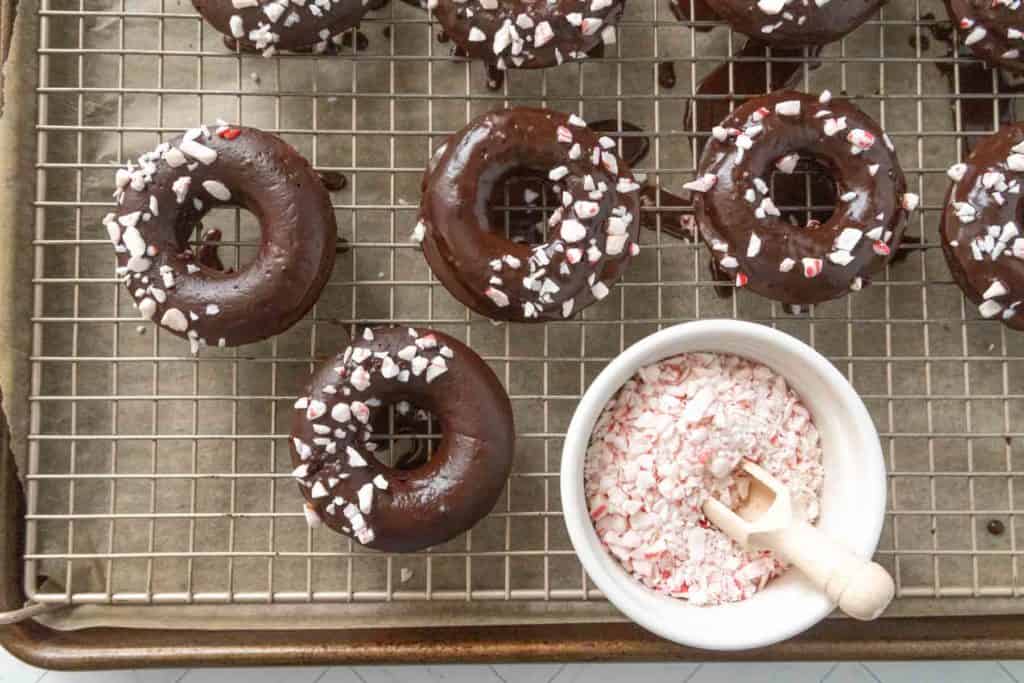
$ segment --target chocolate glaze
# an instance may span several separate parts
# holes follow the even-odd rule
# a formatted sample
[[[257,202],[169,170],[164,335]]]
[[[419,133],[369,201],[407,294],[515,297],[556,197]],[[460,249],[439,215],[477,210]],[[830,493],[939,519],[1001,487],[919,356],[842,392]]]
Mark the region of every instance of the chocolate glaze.
[[[341,47],[350,48],[354,46],[356,51],[365,51],[369,46],[369,39],[365,34],[360,31],[354,31],[350,30],[343,33],[341,40]]]
[[[282,0],[237,9],[232,0],[192,0],[193,6],[208,23],[224,35],[229,48],[263,52],[268,57],[278,50],[327,52],[342,42],[344,33],[358,24],[370,7],[365,5],[362,0],[330,0],[327,8],[311,1],[300,5]],[[268,30],[260,32],[259,25],[269,26]]]
[[[543,68],[569,61],[586,59],[590,51],[602,44],[613,44],[616,39],[615,27],[624,9],[624,0],[558,0],[551,2],[533,2],[529,0],[438,0],[434,13],[446,33],[465,56],[495,64],[497,68]],[[542,25],[551,29],[545,33]]]
[[[709,136],[709,130],[729,114],[735,104],[762,93],[767,82],[773,90],[784,88],[805,64],[794,60],[772,62],[769,71],[767,57],[768,46],[750,39],[743,45],[734,62],[720,64],[698,84],[696,96],[686,110],[683,127],[689,131],[695,126],[698,133],[698,151],[702,150]],[[646,229],[657,230],[659,215],[663,233],[688,241],[694,237],[694,230],[691,200],[654,185],[646,185],[641,191],[643,206],[641,225]],[[704,21],[715,18],[703,0],[680,0],[671,5],[678,19],[690,21],[691,3],[695,19]],[[803,184],[782,183],[774,188],[780,204],[803,205]],[[772,47],[773,57],[805,57],[805,49],[787,50]],[[818,48],[810,48],[810,59],[817,57]],[[710,30],[710,25],[694,26],[699,30]],[[722,288],[722,294],[731,295],[732,288]],[[791,187],[798,191],[792,195],[788,192]],[[759,57],[765,60],[761,62],[751,61]],[[810,66],[815,67],[817,61],[812,61]]]
[[[767,86],[771,92],[789,86],[806,64],[813,69],[819,65],[817,58],[821,48],[786,49],[779,47],[771,47],[773,57],[783,58],[783,61],[769,60],[767,45],[749,39],[742,47],[732,62],[720,64],[698,83],[697,97],[693,99],[691,107],[686,110],[685,127],[689,129],[695,116],[696,129],[705,133],[698,141],[698,150],[702,150],[707,138],[707,132],[725,118],[734,107],[752,97],[763,95]],[[806,62],[796,61],[800,58],[806,58]]]
[[[493,63],[486,63],[486,78],[485,82],[488,89],[496,92],[502,90],[505,81],[504,72],[503,70],[499,69],[497,65]]]
[[[886,263],[889,254],[899,246],[909,209],[917,205],[917,196],[908,194],[903,174],[888,138],[873,120],[850,103],[791,91],[781,91],[747,102],[724,120],[707,145],[698,166],[698,180],[687,185],[696,193],[695,211],[701,237],[711,249],[713,270],[717,276],[789,305],[813,304],[833,299],[867,284],[867,277]],[[797,227],[783,220],[758,181],[768,185],[779,162],[794,155],[810,156],[831,172],[841,200],[829,220]],[[737,143],[740,131],[753,142],[745,152]],[[834,124],[844,116],[846,127],[836,130]],[[800,111],[790,113],[797,102]],[[839,234],[854,230],[841,239]]]
[[[858,27],[874,15],[887,0],[832,0],[820,6],[815,2],[805,2],[801,0],[789,0],[778,14],[768,14],[762,9],[759,0],[708,0],[711,9],[738,31],[760,42],[786,47],[802,45],[823,45],[838,40]]]
[[[428,411],[413,406],[407,401],[395,403],[395,411],[381,410],[373,411],[369,425],[374,435],[367,448],[371,449],[378,459],[389,461],[394,469],[412,469],[424,464],[429,460],[434,443],[440,434],[439,427]]]
[[[504,234],[513,241],[538,243],[544,241],[545,224],[545,212],[550,213],[551,208],[559,206],[561,201],[547,186],[547,179],[527,173],[522,175],[509,175],[501,184],[494,187],[488,202],[491,225],[505,225]],[[587,122],[589,129],[606,135],[617,143],[621,153],[620,158],[631,167],[643,160],[649,152],[650,140],[640,127],[628,121],[620,122],[614,118]]]
[[[1024,6],[1013,9],[996,0],[945,0],[946,7],[951,19],[957,24],[961,41],[975,54],[989,64],[995,66],[1000,66],[1015,72],[1024,73],[1024,58]]]
[[[340,191],[347,187],[347,177],[342,173],[335,171],[317,171],[325,188],[332,192]]]
[[[677,81],[674,64],[673,62],[659,62],[657,66],[657,79],[660,87],[666,89],[671,89],[675,87]]]
[[[333,268],[337,228],[329,196],[317,173],[296,150],[275,136],[253,128],[223,126],[215,134],[196,128],[141,157],[138,164],[118,172],[117,210],[104,220],[117,252],[119,271],[142,314],[179,336],[189,338],[195,352],[200,344],[235,346],[253,342],[281,333],[303,317],[316,301]],[[239,206],[253,213],[261,223],[261,244],[254,261],[237,272],[229,272],[206,250],[202,258],[195,257],[187,242],[208,210],[222,206]],[[211,155],[202,161],[195,155]]]
[[[608,293],[608,287],[618,280],[637,247],[638,186],[628,166],[615,155],[614,141],[587,128],[580,118],[544,109],[516,108],[483,114],[454,135],[433,156],[424,175],[420,214],[424,253],[433,272],[457,299],[482,315],[498,320],[525,321],[557,320],[569,317]],[[534,246],[513,242],[498,233],[488,217],[488,201],[508,177],[526,174],[546,178],[558,187],[554,195],[563,200],[548,221],[552,235],[547,243]],[[589,208],[598,211],[592,217],[577,216],[580,210]],[[593,164],[595,149],[601,160]]]
[[[635,166],[645,159],[650,149],[650,138],[643,134],[643,128],[625,119],[621,123],[616,119],[603,119],[588,122],[588,128],[594,131],[605,134],[617,142],[621,151],[620,158],[631,167]]]
[[[220,243],[222,239],[222,233],[220,229],[214,228],[204,231],[200,231],[202,234],[201,242],[196,252],[196,260],[199,265],[205,266],[213,270],[229,272],[233,269],[225,267],[220,257],[219,252]]]
[[[979,138],[989,134],[993,127],[993,109],[1002,125],[1016,120],[1016,94],[1024,92],[1024,86],[1019,77],[1011,79],[1005,69],[997,69],[993,72],[986,63],[968,58],[969,48],[956,42],[952,26],[947,22],[938,22],[932,13],[922,15],[922,20],[930,21],[927,27],[932,36],[949,47],[948,58],[936,61],[936,67],[947,78],[951,92],[958,92],[965,97],[956,98],[960,107],[951,107],[951,113],[959,115],[959,120],[954,119],[961,130],[972,133],[959,138],[964,156],[968,155]],[[992,97],[994,79],[998,96]],[[978,97],[974,95],[985,95],[988,97]]]
[[[514,454],[514,428],[510,400],[492,370],[469,347],[439,332],[413,328],[381,327],[367,330],[345,350],[319,367],[295,409],[290,450],[310,524],[326,523],[332,530],[351,536],[368,547],[391,552],[409,552],[445,542],[473,526],[493,508],[509,476]],[[374,437],[369,426],[383,410],[402,401],[430,411],[440,424],[442,437],[429,461],[411,469],[392,468],[374,458]]]
[[[1024,172],[1012,168],[1024,169],[1024,122],[1005,126],[979,143],[965,164],[952,167],[949,173],[953,181],[947,195],[940,227],[942,248],[954,278],[969,300],[979,305],[983,317],[1000,319],[1013,329],[1024,330],[1024,316],[1018,312],[1024,309],[1024,238],[1020,237],[1019,221],[1022,213],[1020,187]]]

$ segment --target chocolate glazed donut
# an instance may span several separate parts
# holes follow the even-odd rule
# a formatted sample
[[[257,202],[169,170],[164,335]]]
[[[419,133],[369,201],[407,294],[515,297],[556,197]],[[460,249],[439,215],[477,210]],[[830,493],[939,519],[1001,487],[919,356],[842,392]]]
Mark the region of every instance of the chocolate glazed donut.
[[[832,101],[829,92],[818,98],[798,92],[782,91],[748,101],[714,129],[698,166],[699,178],[685,186],[696,193],[695,212],[701,236],[712,252],[712,269],[719,277],[788,305],[814,304],[833,299],[868,283],[870,274],[884,266],[891,252],[898,248],[909,212],[918,205],[918,196],[907,192],[905,180],[890,139],[871,118],[847,101]],[[801,227],[783,220],[771,197],[770,184],[772,172],[793,173],[802,157],[811,157],[832,173],[839,201],[831,217],[823,224],[813,221]]]
[[[202,17],[217,30],[246,50],[262,52],[264,56],[271,56],[278,50],[325,52],[333,45],[339,44],[343,33],[358,25],[363,16],[371,8],[368,0],[304,0],[300,2],[285,0],[192,0],[192,4]]]
[[[212,132],[206,127],[191,129],[182,136],[162,144],[116,174],[118,209],[103,220],[118,257],[117,274],[123,278],[142,316],[189,340],[195,353],[201,345],[237,346],[261,340],[287,330],[312,307],[333,270],[337,230],[330,198],[317,173],[297,151],[277,137],[256,129],[223,125]],[[221,206],[239,206],[252,212],[261,222],[261,243],[255,260],[238,272],[224,272],[197,258],[187,242],[208,210]]]
[[[616,25],[624,9],[624,0],[550,0],[543,2],[528,0],[429,0],[428,4],[448,35],[468,56],[493,63],[499,68],[539,68],[561,64],[565,61],[586,59],[589,51],[601,44],[610,45],[616,42]]]
[[[521,321],[561,320],[608,295],[610,286],[619,279],[631,256],[638,253],[638,185],[626,164],[615,153],[616,142],[589,129],[580,117],[541,109],[517,108],[486,113],[473,121],[435,152],[424,175],[420,217],[412,238],[422,244],[428,264],[450,293],[476,312],[496,320]],[[553,236],[545,243],[534,246],[513,242],[496,233],[488,218],[488,202],[493,192],[511,174],[535,173],[554,183],[552,189],[561,202],[547,221]]]
[[[445,542],[473,526],[493,508],[509,475],[514,454],[514,432],[511,403],[494,373],[469,347],[441,333],[422,328],[366,328],[360,338],[316,371],[306,393],[295,405],[291,449],[295,477],[306,500],[305,513],[311,527],[325,523],[333,530],[354,537],[359,543],[384,551],[409,552]],[[430,411],[440,423],[442,437],[429,461],[413,469],[392,469],[374,457],[375,444],[371,428],[376,412],[404,401]]]
[[[955,280],[968,298],[979,306],[979,312],[985,318],[1000,319],[1012,329],[1024,330],[1024,236],[1020,238],[1019,218],[1021,214],[1021,182],[1024,177],[1024,122],[1005,126],[998,132],[980,141],[966,163],[956,164],[947,172],[953,182],[948,192],[940,228],[943,251]]]
[[[887,0],[708,0],[710,7],[736,30],[760,42],[785,47],[823,45],[840,39],[857,28],[871,17]]]
[[[1024,47],[1024,5],[1018,0],[946,0],[946,6],[950,17],[960,29],[960,35],[964,43],[977,56],[991,65],[1003,67],[1015,72],[1024,72],[1024,62],[1021,51]]]

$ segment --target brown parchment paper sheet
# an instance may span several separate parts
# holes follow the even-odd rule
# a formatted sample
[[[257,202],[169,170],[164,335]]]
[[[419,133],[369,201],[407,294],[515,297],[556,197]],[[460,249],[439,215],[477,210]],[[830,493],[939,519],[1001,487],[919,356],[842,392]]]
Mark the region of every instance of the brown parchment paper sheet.
[[[510,75],[504,92],[487,91],[482,66],[451,59],[422,12],[396,1],[363,24],[370,44],[358,56],[262,58],[230,54],[183,0],[123,0],[75,0],[50,0],[45,36],[40,148],[35,152],[35,98],[25,89],[9,93],[0,152],[18,160],[0,196],[4,235],[17,249],[0,250],[5,356],[0,371],[20,457],[36,482],[29,495],[36,557],[25,589],[37,599],[77,603],[41,619],[56,628],[116,625],[204,628],[342,627],[577,622],[619,619],[585,581],[560,520],[557,479],[560,437],[586,384],[620,349],[663,324],[691,318],[729,315],[770,322],[812,343],[854,380],[881,430],[892,470],[892,509],[878,557],[901,582],[891,616],[1019,612],[1016,559],[1014,418],[1024,414],[1020,399],[1000,398],[1024,379],[1021,342],[964,308],[933,238],[947,168],[958,156],[948,83],[934,67],[947,46],[932,39],[917,61],[915,41],[944,10],[938,0],[890,3],[884,28],[873,22],[825,52],[821,69],[804,71],[799,86],[847,92],[895,133],[903,166],[928,207],[909,229],[929,247],[890,270],[875,287],[797,318],[745,291],[736,300],[716,297],[700,249],[651,231],[623,286],[579,321],[532,327],[495,325],[468,314],[430,276],[423,259],[406,241],[418,205],[420,170],[433,148],[474,114],[512,102],[578,111],[590,120],[621,117],[652,132],[652,153],[639,169],[674,190],[693,174],[693,145],[682,116],[695,84],[743,41],[721,29],[705,35],[677,24],[660,1],[631,1],[618,45],[623,59]],[[112,169],[182,128],[220,118],[277,130],[320,168],[343,171],[350,185],[334,195],[340,234],[353,248],[339,257],[331,284],[311,316],[278,339],[236,350],[206,349],[194,360],[184,343],[136,320],[128,298],[113,277],[113,257],[98,219],[109,209]],[[291,403],[314,360],[335,351],[356,323],[386,319],[434,325],[469,342],[493,366],[512,396],[520,435],[515,473],[495,512],[472,532],[428,553],[390,557],[361,549],[325,530],[307,531],[291,481],[285,439]],[[244,262],[256,245],[252,217],[219,211],[205,225],[224,229],[228,263]],[[30,70],[35,60],[31,29],[11,54],[11,63]],[[670,91],[655,84],[656,62],[675,60],[678,83]],[[1008,532],[995,538],[984,531],[990,518],[1005,520]],[[33,216],[34,160],[40,161],[39,205]],[[28,373],[33,330],[36,334],[34,380]],[[28,390],[35,400],[35,424],[29,424]],[[32,2],[20,10],[40,22]],[[24,322],[31,302],[36,325]]]

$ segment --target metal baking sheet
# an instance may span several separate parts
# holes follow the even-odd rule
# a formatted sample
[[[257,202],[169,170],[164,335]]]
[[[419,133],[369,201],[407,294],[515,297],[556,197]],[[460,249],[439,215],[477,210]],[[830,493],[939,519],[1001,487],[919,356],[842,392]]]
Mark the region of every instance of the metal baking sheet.
[[[229,627],[503,624],[585,622],[620,619],[589,582],[571,549],[560,515],[557,479],[562,434],[589,379],[629,343],[667,324],[707,317],[737,317],[774,325],[814,345],[845,373],[864,397],[882,435],[890,473],[890,510],[878,557],[897,577],[898,595],[891,616],[1019,613],[1017,482],[1024,412],[1024,343],[995,322],[981,321],[952,282],[936,240],[947,166],[958,160],[978,107],[991,106],[990,131],[999,123],[999,104],[1013,108],[1016,87],[990,73],[980,81],[970,59],[951,54],[945,12],[939,0],[902,0],[815,59],[801,59],[796,86],[846,94],[881,121],[897,145],[910,186],[924,198],[908,234],[921,239],[868,290],[797,315],[745,291],[723,297],[709,276],[704,249],[674,236],[677,217],[648,208],[656,227],[642,234],[643,251],[612,295],[576,320],[537,326],[497,325],[467,312],[436,281],[407,237],[415,221],[422,168],[432,149],[479,112],[511,104],[540,105],[640,126],[652,147],[637,169],[670,191],[692,177],[700,129],[685,111],[731,98],[697,93],[700,80],[723,62],[745,70],[741,36],[700,21],[677,21],[663,0],[630,0],[617,43],[602,57],[550,70],[509,72],[499,90],[489,90],[484,66],[455,58],[424,11],[396,0],[364,21],[365,50],[353,39],[342,55],[261,57],[230,53],[184,0],[40,0],[35,175],[22,183],[34,202],[31,275],[16,291],[32,301],[29,377],[27,428],[19,435],[27,500],[24,590],[31,601],[73,606],[44,618],[61,630],[106,624],[172,628]],[[189,354],[187,344],[139,321],[113,271],[114,258],[99,219],[109,210],[113,169],[183,128],[220,118],[277,131],[322,169],[344,173],[349,186],[333,195],[340,237],[348,243],[314,312],[287,333],[259,345]],[[519,437],[515,470],[495,511],[466,535],[426,552],[393,556],[368,551],[326,530],[307,530],[290,473],[286,440],[291,403],[315,360],[334,352],[358,325],[389,321],[437,327],[466,341],[491,364],[511,394]],[[204,221],[226,235],[222,253],[228,263],[244,263],[256,248],[256,223],[245,213],[219,211]],[[674,87],[658,82],[666,61],[675,64]],[[795,58],[772,56],[780,68]]]

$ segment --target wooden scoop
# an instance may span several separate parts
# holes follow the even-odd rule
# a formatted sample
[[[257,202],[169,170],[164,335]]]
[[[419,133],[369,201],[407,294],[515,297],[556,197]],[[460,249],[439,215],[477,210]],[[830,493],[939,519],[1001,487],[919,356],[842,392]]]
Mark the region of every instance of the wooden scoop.
[[[744,460],[741,468],[751,476],[749,495],[734,511],[713,497],[704,502],[703,511],[708,519],[727,535],[749,550],[769,550],[804,574],[846,614],[860,620],[873,620],[881,615],[894,597],[895,587],[892,577],[877,563],[859,558],[804,519],[802,510],[793,510],[789,489],[760,466]]]

